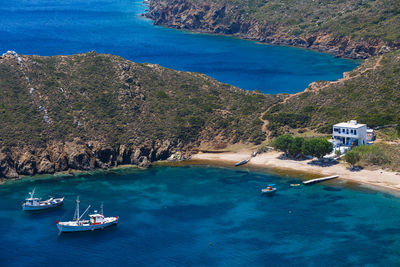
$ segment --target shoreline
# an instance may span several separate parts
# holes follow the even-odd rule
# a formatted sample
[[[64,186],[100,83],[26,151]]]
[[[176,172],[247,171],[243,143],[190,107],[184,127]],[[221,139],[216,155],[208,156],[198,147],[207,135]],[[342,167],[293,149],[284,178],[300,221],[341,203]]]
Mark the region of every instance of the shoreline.
[[[347,35],[339,37],[323,29],[303,35],[288,35],[285,29],[278,31],[266,35],[261,29],[266,26],[258,23],[254,18],[249,17],[245,23],[252,25],[255,24],[254,29],[250,26],[246,31],[228,32],[221,31],[220,28],[213,28],[215,22],[223,28],[228,26],[223,23],[217,22],[217,20],[212,21],[208,21],[204,18],[204,14],[200,16],[199,20],[206,20],[200,23],[210,26],[203,28],[195,24],[178,20],[174,20],[175,16],[189,17],[204,13],[206,17],[211,14],[209,10],[214,10],[216,14],[219,9],[202,9],[202,7],[194,4],[186,6],[181,3],[171,3],[166,6],[161,5],[152,5],[153,0],[145,1],[146,10],[140,15],[153,21],[153,25],[160,26],[171,29],[181,30],[196,33],[234,37],[243,40],[253,41],[262,44],[300,48],[322,53],[326,53],[335,57],[350,60],[363,60],[397,50],[399,46],[387,44],[382,38],[353,40],[350,33]],[[176,12],[170,12],[173,8]],[[359,47],[365,48],[360,51]]]
[[[255,169],[269,170],[281,174],[289,174],[299,175],[303,178],[314,178],[335,175],[340,177],[332,181],[341,181],[353,183],[365,188],[388,193],[398,196],[400,196],[400,174],[395,172],[380,169],[374,170],[363,169],[359,171],[350,171],[345,163],[340,163],[328,166],[321,166],[309,163],[313,160],[300,160],[282,159],[278,158],[283,153],[275,151],[259,154],[253,158],[246,164],[239,167],[237,169],[245,167]],[[187,161],[188,164],[205,164],[227,166],[233,167],[235,163],[245,159],[250,159],[252,151],[246,150],[236,152],[214,153],[199,153],[192,156],[191,160]]]
[[[339,175],[339,178],[324,182],[330,184],[335,183],[353,189],[365,189],[377,192],[388,193],[400,198],[400,173],[380,169],[372,170],[350,171],[344,163],[337,163],[339,164],[324,167],[308,163],[313,160],[300,160],[282,159],[278,158],[283,153],[275,151],[260,154],[252,158],[247,164],[236,167],[237,170],[244,169],[251,169],[251,171],[260,171],[267,172],[284,177],[305,180],[334,175]],[[242,160],[250,158],[253,151],[246,149],[235,152],[207,153],[201,152],[192,156],[190,160],[172,162],[168,161],[158,161],[154,162],[154,166],[178,167],[187,166],[204,166],[206,165],[219,167],[234,168],[234,164]],[[121,165],[106,169],[82,170],[76,170],[59,172],[52,174],[43,174],[31,176],[21,176],[15,179],[0,179],[0,186],[15,182],[26,180],[26,178],[33,179],[71,178],[78,177],[93,176],[99,174],[116,173],[120,171],[139,170],[137,171],[148,169],[139,167],[136,165],[129,164],[127,165]]]

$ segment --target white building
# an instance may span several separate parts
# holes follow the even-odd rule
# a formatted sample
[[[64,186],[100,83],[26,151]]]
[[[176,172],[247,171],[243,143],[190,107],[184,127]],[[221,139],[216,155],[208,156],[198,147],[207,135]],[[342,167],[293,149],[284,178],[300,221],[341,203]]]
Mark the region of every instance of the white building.
[[[372,129],[367,129],[366,136],[366,138],[368,143],[373,143],[371,142],[375,141],[375,137],[374,130]]]
[[[364,145],[367,144],[367,124],[359,124],[356,120],[352,120],[348,122],[344,122],[333,125],[333,132],[332,137],[337,145],[352,146]]]

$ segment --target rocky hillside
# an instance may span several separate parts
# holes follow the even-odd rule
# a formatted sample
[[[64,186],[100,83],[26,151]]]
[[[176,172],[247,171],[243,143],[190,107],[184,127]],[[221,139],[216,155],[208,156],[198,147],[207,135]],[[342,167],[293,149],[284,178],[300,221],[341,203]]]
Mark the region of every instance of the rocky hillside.
[[[400,6],[397,1],[389,0],[344,0],[340,1],[326,0],[314,0],[310,1],[298,0],[256,0],[250,1],[234,0],[151,0],[146,16],[154,20],[155,24],[176,28],[202,32],[233,35],[239,37],[273,44],[298,46],[331,53],[341,57],[356,58],[365,58],[400,48]]]
[[[355,119],[363,123],[367,123],[370,127],[387,125],[392,124],[400,124],[400,51],[397,51],[367,59],[363,64],[351,72],[345,73],[344,78],[334,82],[318,81],[313,83],[303,92],[288,97],[283,102],[276,105],[269,109],[263,118],[269,121],[268,128],[275,135],[290,131],[295,131],[303,128],[307,128],[324,133],[330,133],[332,125],[340,121]]]
[[[0,57],[0,177],[14,177],[39,173],[50,173],[72,169],[87,170],[97,168],[105,168],[121,164],[135,164],[146,167],[153,161],[174,157],[179,159],[195,150],[201,145],[220,147],[228,143],[259,143],[265,138],[261,128],[262,122],[259,118],[265,108],[279,101],[280,97],[249,92],[216,81],[202,74],[176,71],[151,64],[138,64],[116,56],[96,54],[95,52],[70,56],[59,56],[47,57],[18,55],[14,52],[7,52]]]

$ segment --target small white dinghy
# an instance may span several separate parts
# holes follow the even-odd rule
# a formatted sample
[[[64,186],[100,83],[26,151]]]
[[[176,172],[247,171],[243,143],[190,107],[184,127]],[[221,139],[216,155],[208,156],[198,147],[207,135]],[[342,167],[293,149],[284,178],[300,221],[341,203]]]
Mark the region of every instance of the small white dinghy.
[[[22,209],[25,211],[42,210],[46,209],[53,208],[63,205],[64,197],[60,198],[52,198],[45,200],[42,201],[41,198],[38,198],[34,197],[35,191],[35,187],[32,192],[29,193],[29,197],[24,200],[26,201],[22,203]]]
[[[68,221],[62,222],[56,221],[57,226],[60,232],[60,233],[65,232],[76,232],[93,230],[100,229],[113,225],[118,223],[119,219],[119,216],[113,217],[104,217],[103,210],[103,204],[101,207],[101,212],[99,213],[96,211],[92,214],[89,215],[89,220],[82,220],[83,216],[84,216],[91,206],[89,205],[87,209],[80,216],[79,206],[80,200],[79,202],[79,196],[76,201],[77,204],[73,221]]]
[[[277,189],[274,186],[273,188],[274,184],[271,184],[266,187],[267,188],[261,189],[261,192],[262,194],[271,195],[275,193]]]

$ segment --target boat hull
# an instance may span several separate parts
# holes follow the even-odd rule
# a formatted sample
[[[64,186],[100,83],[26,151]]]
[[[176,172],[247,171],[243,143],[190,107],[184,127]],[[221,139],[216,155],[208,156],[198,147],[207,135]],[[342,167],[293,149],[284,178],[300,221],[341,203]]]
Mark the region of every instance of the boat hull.
[[[25,211],[33,211],[49,209],[61,206],[62,205],[63,205],[64,198],[59,198],[61,199],[56,199],[52,202],[48,204],[40,205],[26,205],[26,203],[23,203],[22,205],[22,209]]]
[[[74,225],[65,225],[61,223],[57,223],[57,226],[59,230],[61,233],[66,232],[76,232],[91,231],[101,229],[114,225],[118,223],[119,219],[120,218],[116,217],[112,220],[101,224],[94,224]]]
[[[243,165],[249,162],[249,160],[245,160],[241,161],[237,163],[234,165],[235,167]]]
[[[276,190],[275,188],[271,190],[266,190],[262,189],[261,192],[262,194],[267,195],[271,195],[275,194]]]

